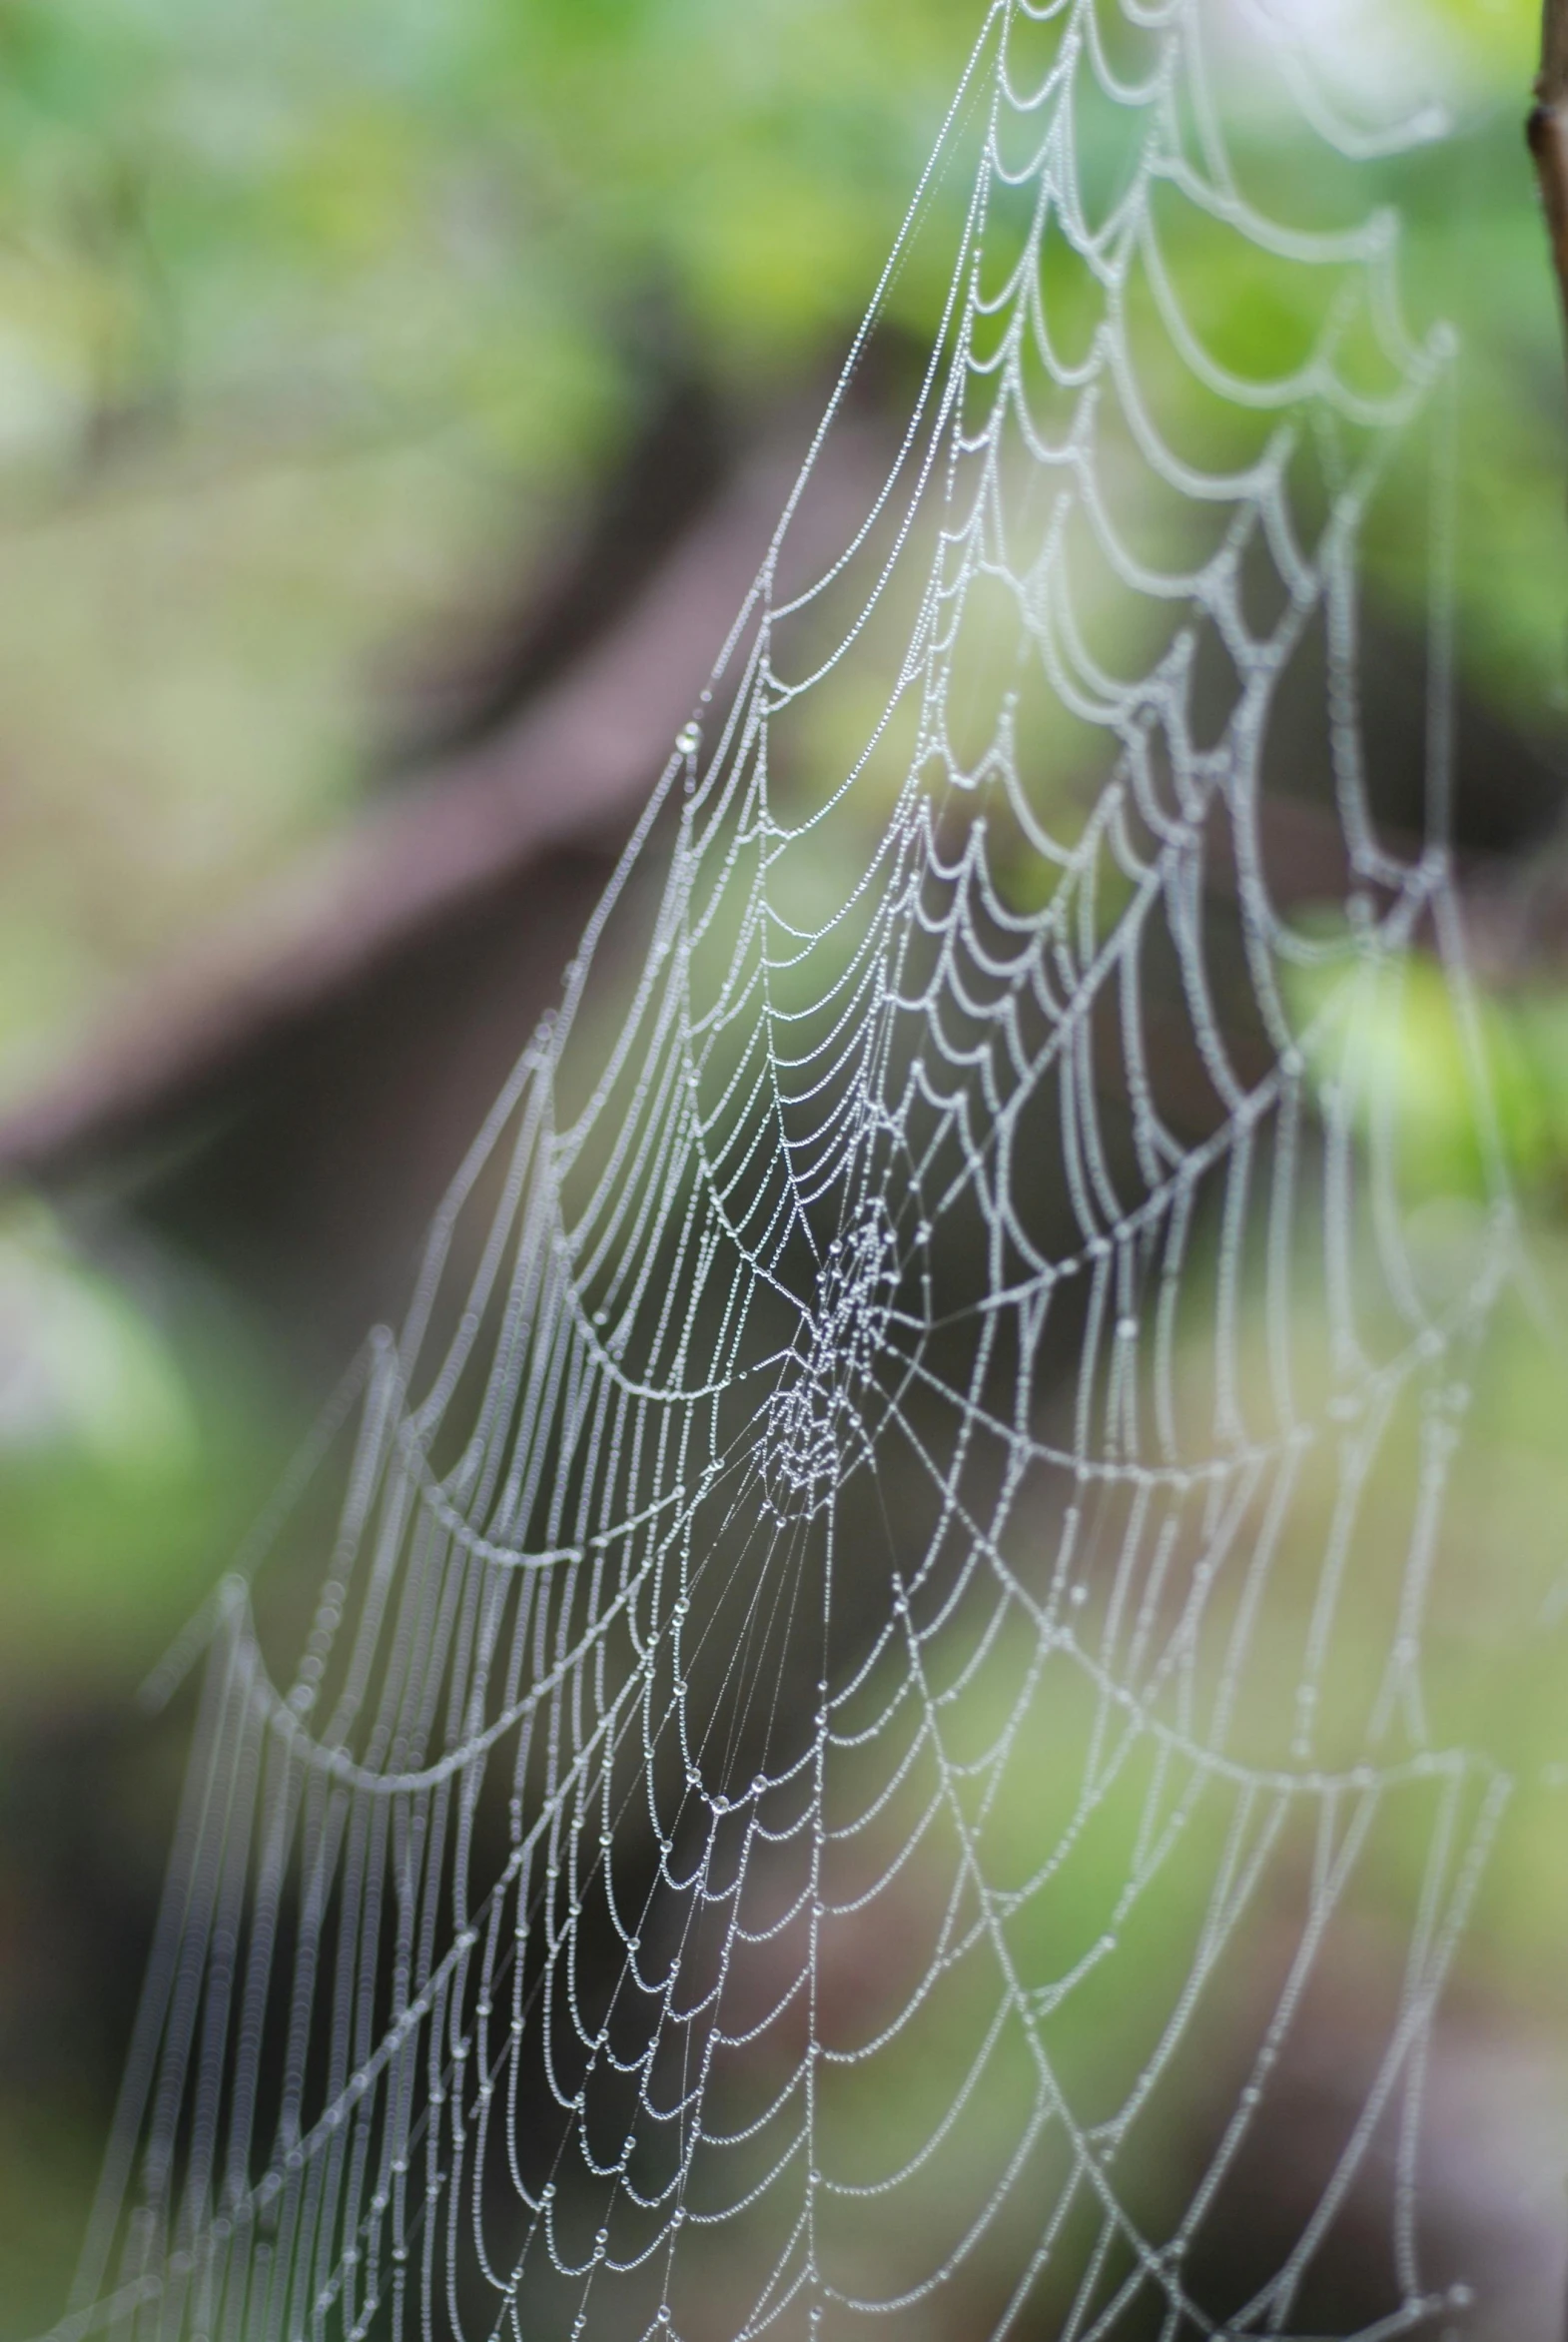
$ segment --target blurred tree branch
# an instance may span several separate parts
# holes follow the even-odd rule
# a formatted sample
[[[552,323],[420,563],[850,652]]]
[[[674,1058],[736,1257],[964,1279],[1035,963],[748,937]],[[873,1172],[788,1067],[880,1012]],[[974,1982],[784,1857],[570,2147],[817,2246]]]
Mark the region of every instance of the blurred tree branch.
[[[1535,86],[1536,102],[1527,121],[1527,135],[1539,182],[1565,318],[1568,323],[1568,0],[1543,0],[1542,67]]]
[[[577,851],[609,856],[590,893],[596,895],[710,669],[713,651],[757,572],[775,517],[795,477],[803,431],[788,410],[768,434],[670,523],[660,544],[622,548],[632,572],[621,594],[607,581],[592,632],[583,617],[577,567],[567,563],[542,609],[531,616],[523,648],[565,646],[559,672],[525,673],[521,706],[484,738],[457,742],[403,791],[371,808],[346,837],[332,842],[164,973],[44,1092],[0,1120],[0,1187],[20,1177],[49,1180],[183,1114],[197,1118],[334,1001],[375,980],[424,936],[472,920],[495,889],[533,878],[546,895],[560,887],[559,856]],[[876,426],[843,429],[795,536],[805,566],[830,558],[846,510],[865,510],[888,458]],[[558,963],[551,962],[522,1029],[558,990]]]

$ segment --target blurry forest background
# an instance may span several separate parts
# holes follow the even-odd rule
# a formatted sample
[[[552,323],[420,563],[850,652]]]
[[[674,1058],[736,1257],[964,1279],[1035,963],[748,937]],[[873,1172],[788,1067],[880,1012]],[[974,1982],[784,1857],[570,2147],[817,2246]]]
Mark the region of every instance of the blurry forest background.
[[[0,1159],[10,1177],[0,1227],[0,2337],[34,2334],[60,2311],[139,1985],[189,1720],[185,1695],[150,1719],[134,1693],[228,1563],[371,1316],[396,1313],[419,1225],[537,1013],[720,642],[902,217],[981,18],[980,0],[282,0],[246,11],[181,0],[0,0]],[[1407,221],[1413,313],[1455,313],[1464,338],[1459,602],[1464,727],[1460,822],[1509,1151],[1531,1210],[1543,1288],[1568,1294],[1568,896],[1554,835],[1568,721],[1568,423],[1558,312],[1520,128],[1538,28],[1535,0],[1337,7],[1275,10],[1368,121],[1447,104],[1457,139],[1378,166]],[[1551,1343],[1519,1313],[1483,1390],[1473,1514],[1552,1545],[1568,1507]],[[1437,1178],[1459,1181],[1440,1014],[1425,1058],[1392,1069]],[[861,397],[930,339],[941,289],[914,272],[896,283]],[[1560,1960],[1559,1913],[1545,1889],[1517,1938]],[[1394,642],[1411,619],[1394,572],[1370,582]],[[1207,295],[1271,331],[1251,276]]]

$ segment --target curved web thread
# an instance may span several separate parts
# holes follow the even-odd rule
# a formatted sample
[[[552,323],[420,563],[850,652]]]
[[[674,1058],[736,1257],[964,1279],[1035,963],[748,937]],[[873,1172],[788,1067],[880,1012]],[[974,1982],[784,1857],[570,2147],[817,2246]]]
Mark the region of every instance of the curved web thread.
[[[439,1214],[406,1327],[372,1341],[311,1465],[342,1497],[317,1609],[291,1676],[268,1661],[242,1574],[225,1586],[156,1952],[69,2331],[290,2341],[308,2336],[1323,2333],[1312,2284],[1371,2162],[1391,2167],[1372,2334],[1411,2330],[1463,2300],[1429,2258],[1417,2184],[1423,2074],[1439,1993],[1510,1785],[1430,1716],[1423,1641],[1466,1358],[1506,1264],[1504,1193],[1464,1275],[1434,1302],[1410,1253],[1397,1125],[1376,1054],[1421,946],[1469,1035],[1445,819],[1442,446],[1450,346],[1400,324],[1389,219],[1362,208],[1326,228],[1272,221],[1244,195],[1221,130],[1199,6],[999,0],[891,268],[943,265],[951,296],[903,435],[829,565],[798,554],[814,486],[857,430],[850,368],[699,717],[682,737],[581,955]],[[1222,2251],[1246,2177],[1288,2121],[1290,2063],[1337,1937],[1367,1904],[1396,1915],[1400,1952],[1354,2097],[1273,2257],[1238,2276]],[[1360,748],[1360,542],[1436,451],[1426,800],[1390,845]],[[1215,329],[1212,284],[1244,259],[1285,300],[1265,359]]]

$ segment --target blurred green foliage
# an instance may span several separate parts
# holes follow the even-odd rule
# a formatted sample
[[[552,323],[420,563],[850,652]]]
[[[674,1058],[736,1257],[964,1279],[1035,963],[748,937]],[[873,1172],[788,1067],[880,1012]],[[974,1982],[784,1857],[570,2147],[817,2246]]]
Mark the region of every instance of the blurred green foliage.
[[[154,1287],[87,1262],[41,1206],[13,1206],[0,1224],[0,1692],[13,1713],[34,1711],[66,1686],[76,1700],[103,1689],[123,1698],[127,1668],[150,1667],[211,1585],[215,1557],[232,1548],[265,1496],[282,1404],[215,1295],[185,1290],[165,1271]]]
[[[1490,991],[1427,953],[1396,962],[1324,963],[1297,971],[1291,1001],[1320,1080],[1338,1091],[1349,1121],[1363,1142],[1380,1126],[1391,1137],[1402,1198],[1412,1211],[1442,1201],[1480,1210],[1506,1188],[1538,1222],[1549,1225],[1562,1215],[1568,1189],[1568,995],[1546,979]]]

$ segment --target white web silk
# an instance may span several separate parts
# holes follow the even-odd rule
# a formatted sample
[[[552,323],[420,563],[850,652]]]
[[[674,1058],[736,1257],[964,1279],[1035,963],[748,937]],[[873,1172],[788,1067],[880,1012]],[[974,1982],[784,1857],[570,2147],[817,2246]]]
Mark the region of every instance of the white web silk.
[[[802,566],[800,519],[855,414],[856,352],[749,604],[573,968],[439,1214],[407,1326],[372,1342],[314,1469],[341,1472],[341,1519],[293,1675],[269,1662],[243,1575],[225,1588],[155,1955],[69,2331],[274,2342],[345,2336],[1147,2334],[1401,2332],[1459,2309],[1452,2273],[1430,2269],[1417,2182],[1426,2043],[1508,1779],[1438,1729],[1423,1662],[1441,1499],[1471,1345],[1504,1268],[1503,1187],[1466,1271],[1435,1301],[1410,1251],[1397,1123],[1368,1038],[1422,950],[1469,1032],[1449,859],[1442,460],[1449,340],[1408,338],[1394,299],[1395,230],[1381,210],[1292,226],[1247,199],[1221,128],[1196,0],[997,0],[888,278],[947,234],[945,321],[871,500],[841,523],[836,560]],[[1361,532],[1415,450],[1436,448],[1424,801],[1385,825],[1362,748]],[[1398,1929],[1399,1958],[1344,2120],[1266,2262],[1235,2260],[1236,2206],[1290,2122],[1291,2067],[1338,1933],[1371,1904]],[[1311,2309],[1311,2289],[1374,2162],[1388,2167],[1377,2309]],[[1251,261],[1284,296],[1275,335],[1233,330],[1215,284]]]

